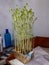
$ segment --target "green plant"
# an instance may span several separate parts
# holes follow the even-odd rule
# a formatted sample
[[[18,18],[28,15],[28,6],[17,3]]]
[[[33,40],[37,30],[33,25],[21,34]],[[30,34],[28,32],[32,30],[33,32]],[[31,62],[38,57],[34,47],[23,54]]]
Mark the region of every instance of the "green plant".
[[[14,30],[15,40],[16,41],[17,38],[17,43],[15,42],[15,46],[15,47],[18,51],[23,50],[23,53],[24,51],[26,54],[26,49],[28,53],[28,51],[31,51],[32,47],[32,45],[30,41],[30,38],[34,36],[34,35],[35,34],[31,33],[34,22],[36,20],[34,14],[33,10],[31,9],[27,9],[28,3],[26,3],[26,5],[21,9],[18,7],[14,8],[16,9],[11,9],[11,12],[14,26]],[[26,40],[27,40],[27,41],[26,42]],[[28,43],[29,43],[29,44],[28,45]],[[30,46],[30,47],[29,48],[29,46]],[[21,51],[21,52],[22,52],[22,51]]]
[[[34,34],[31,34],[31,32],[32,26],[34,22],[34,11],[33,13],[32,9],[29,9],[28,11],[27,7],[28,3],[26,3],[26,5],[22,8],[24,9],[20,9],[19,7],[14,8],[16,9],[11,9],[12,16],[14,23],[13,21],[14,25],[14,28],[16,32],[16,38],[19,39],[23,39],[32,38],[30,37]]]

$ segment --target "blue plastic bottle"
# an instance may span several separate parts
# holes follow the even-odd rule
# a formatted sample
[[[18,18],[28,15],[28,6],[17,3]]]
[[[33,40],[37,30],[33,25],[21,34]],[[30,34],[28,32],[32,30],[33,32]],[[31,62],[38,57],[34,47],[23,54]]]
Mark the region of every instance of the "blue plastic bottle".
[[[5,29],[4,40],[5,38],[5,46],[6,48],[11,46],[11,34],[10,34],[8,29]]]

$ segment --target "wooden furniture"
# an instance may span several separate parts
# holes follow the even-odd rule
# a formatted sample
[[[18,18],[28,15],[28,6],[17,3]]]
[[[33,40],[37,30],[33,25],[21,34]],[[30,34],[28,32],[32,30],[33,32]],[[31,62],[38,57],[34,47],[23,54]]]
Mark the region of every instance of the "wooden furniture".
[[[35,36],[35,40],[34,47],[38,46],[45,47],[49,48],[49,37],[41,37],[37,36],[36,38]]]
[[[49,48],[49,37],[35,37],[35,40],[34,47],[40,46]],[[9,60],[11,60],[15,58],[14,55],[14,53],[12,53],[6,60],[7,64],[10,65],[9,62]]]

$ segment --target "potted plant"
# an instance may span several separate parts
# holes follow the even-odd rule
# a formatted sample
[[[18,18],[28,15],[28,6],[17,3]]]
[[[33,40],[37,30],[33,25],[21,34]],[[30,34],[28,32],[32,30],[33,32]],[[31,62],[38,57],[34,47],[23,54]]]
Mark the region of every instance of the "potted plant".
[[[25,58],[25,60],[26,60],[26,53],[27,54],[33,50],[32,44],[33,44],[34,47],[34,40],[33,43],[31,42],[31,38],[34,38],[34,34],[32,33],[31,33],[34,22],[36,20],[34,14],[33,10],[31,9],[27,9],[28,3],[26,3],[26,5],[21,9],[18,7],[14,8],[16,9],[11,9],[12,16],[14,28],[14,32],[15,42],[15,47],[16,55],[18,53],[17,57],[18,57],[19,60],[20,58],[21,62],[22,60],[23,62],[22,57],[19,56],[19,57],[18,56],[19,54],[24,57],[23,58]],[[24,61],[25,64],[26,62],[26,61]],[[25,54],[25,57],[24,56]]]

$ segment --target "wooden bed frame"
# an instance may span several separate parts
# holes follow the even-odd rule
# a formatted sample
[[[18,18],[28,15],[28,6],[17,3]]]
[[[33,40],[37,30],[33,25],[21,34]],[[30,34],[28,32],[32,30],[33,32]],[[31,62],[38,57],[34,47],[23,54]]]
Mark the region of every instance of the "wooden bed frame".
[[[45,47],[49,48],[49,37],[42,37],[38,36],[34,38],[36,39],[35,40],[34,47],[38,46]]]

